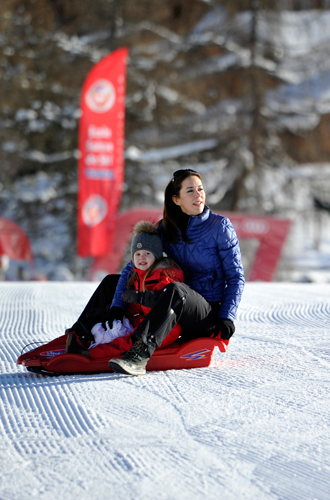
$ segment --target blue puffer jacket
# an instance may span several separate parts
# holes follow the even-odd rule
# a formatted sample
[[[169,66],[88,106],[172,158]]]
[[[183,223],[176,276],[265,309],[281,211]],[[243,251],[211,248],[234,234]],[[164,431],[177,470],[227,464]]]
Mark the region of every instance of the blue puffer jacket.
[[[162,224],[158,229],[162,240],[165,253],[180,265],[184,273],[185,283],[210,302],[222,302],[218,317],[235,320],[237,309],[240,302],[245,282],[240,250],[236,233],[229,219],[214,213],[206,206],[204,212],[196,216],[190,216],[186,233],[191,243],[184,242],[180,234],[179,240],[176,244],[168,243],[164,238]],[[112,305],[126,307],[121,299],[121,295],[125,289],[126,282],[131,272],[132,266],[131,261],[124,269],[120,278]]]

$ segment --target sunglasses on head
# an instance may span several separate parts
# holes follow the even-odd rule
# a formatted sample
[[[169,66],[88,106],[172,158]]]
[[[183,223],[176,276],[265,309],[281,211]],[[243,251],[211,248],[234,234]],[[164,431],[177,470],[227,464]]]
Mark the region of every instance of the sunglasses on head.
[[[172,177],[172,181],[176,180],[175,179],[188,172],[198,174],[198,172],[194,170],[189,168],[190,169],[181,169],[174,172]]]

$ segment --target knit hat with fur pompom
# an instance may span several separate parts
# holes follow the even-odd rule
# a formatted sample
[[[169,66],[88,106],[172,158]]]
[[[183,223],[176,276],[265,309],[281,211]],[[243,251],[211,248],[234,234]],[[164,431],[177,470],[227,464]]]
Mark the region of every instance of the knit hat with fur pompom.
[[[131,246],[131,251],[132,259],[136,251],[142,250],[146,250],[151,252],[155,256],[157,260],[163,258],[163,248],[161,240],[157,233],[157,228],[151,222],[147,221],[139,221],[135,226],[133,232],[134,237],[133,238]]]

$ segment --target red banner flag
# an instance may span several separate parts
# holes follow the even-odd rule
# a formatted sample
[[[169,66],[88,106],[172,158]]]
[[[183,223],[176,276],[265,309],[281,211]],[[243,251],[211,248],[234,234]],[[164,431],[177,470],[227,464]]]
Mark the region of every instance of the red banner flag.
[[[116,216],[121,200],[124,171],[123,151],[124,147],[125,92],[126,86],[126,64],[128,53],[128,48],[121,48],[104,58],[92,68],[83,85],[81,101],[81,115],[79,127],[79,146],[80,154],[78,170],[78,255],[82,257],[103,255],[112,251]]]

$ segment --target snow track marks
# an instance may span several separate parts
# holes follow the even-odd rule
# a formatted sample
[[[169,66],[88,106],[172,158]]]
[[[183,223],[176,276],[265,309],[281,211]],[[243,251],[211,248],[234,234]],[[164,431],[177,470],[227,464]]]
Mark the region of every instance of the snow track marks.
[[[96,498],[100,500],[205,500],[257,500],[329,500],[330,468],[330,385],[329,378],[330,356],[330,285],[247,284],[236,325],[237,329],[226,354],[217,353],[210,368],[162,372],[150,372],[144,377],[133,377],[111,374],[41,377],[15,365],[23,346],[34,341],[45,342],[59,335],[74,321],[94,289],[96,284],[86,283],[78,284],[46,283],[0,283],[0,470],[0,500],[56,499],[67,500]]]

